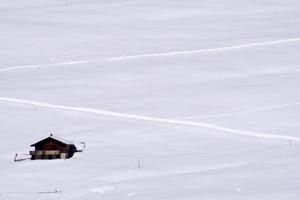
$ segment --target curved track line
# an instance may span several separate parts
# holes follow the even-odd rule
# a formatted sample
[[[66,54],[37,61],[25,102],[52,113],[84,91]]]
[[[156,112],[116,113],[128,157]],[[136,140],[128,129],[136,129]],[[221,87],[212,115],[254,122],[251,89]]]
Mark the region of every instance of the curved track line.
[[[261,125],[276,126],[291,127],[299,127],[300,125],[300,124],[286,123],[272,123],[264,122],[248,121],[234,121],[226,120],[228,121],[223,120],[225,121],[220,121],[215,124],[221,124],[233,122],[241,124],[248,124]]]
[[[90,59],[73,61],[69,61],[57,63],[43,64],[29,65],[25,65],[15,66],[4,68],[0,68],[0,72],[6,72],[16,70],[41,68],[48,67],[64,65],[72,65],[89,63],[100,62],[104,63],[105,62],[111,62],[115,61],[135,59],[157,57],[168,57],[184,55],[201,54],[206,54],[222,52],[232,50],[236,50],[245,48],[258,47],[273,45],[281,44],[285,43],[298,42],[300,41],[300,38],[289,38],[291,39],[274,40],[276,41],[259,42],[246,44],[238,45],[223,47],[203,49],[198,50],[184,51],[177,51],[161,53],[139,54],[135,55],[121,56],[105,58]]]
[[[236,135],[252,137],[272,139],[295,140],[300,140],[299,137],[279,135],[267,134],[240,130],[218,126],[213,124],[197,122],[186,121],[176,120],[161,118],[144,116],[132,114],[121,113],[102,110],[90,108],[76,107],[52,104],[40,102],[21,99],[12,98],[0,97],[0,101],[14,103],[30,105],[47,108],[64,110],[80,112],[87,113],[104,116],[121,118],[138,120],[155,122],[160,123],[180,125],[198,127],[208,129],[215,130]]]
[[[225,113],[220,114],[206,115],[192,116],[188,117],[176,118],[182,120],[190,119],[207,118],[213,118],[226,117],[242,115],[250,114],[255,113],[267,111],[270,111],[279,109],[293,106],[300,105],[300,102],[295,102],[293,103],[285,104],[273,106],[265,107],[266,108],[261,108],[253,110],[239,112]]]

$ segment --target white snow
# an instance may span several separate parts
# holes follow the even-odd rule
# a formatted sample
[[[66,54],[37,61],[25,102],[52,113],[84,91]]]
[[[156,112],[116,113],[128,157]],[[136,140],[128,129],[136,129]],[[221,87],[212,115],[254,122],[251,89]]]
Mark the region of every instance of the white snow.
[[[0,200],[30,200],[51,199],[86,200],[95,199],[118,200],[122,199],[188,200],[209,199],[213,200],[268,199],[276,200],[297,199],[300,194],[300,142],[300,57],[300,2],[295,0],[280,1],[276,0],[211,0],[207,1],[151,0],[142,1],[120,0],[25,0],[0,1],[0,132],[2,141],[0,147]],[[16,152],[26,157],[31,144],[51,134],[75,142],[86,142],[86,149],[69,160],[12,161]]]
[[[92,63],[96,62],[99,63],[116,61],[120,60],[135,59],[151,57],[177,56],[193,54],[204,54],[204,55],[212,53],[216,53],[224,51],[232,50],[236,50],[244,48],[257,47],[261,47],[269,45],[274,45],[283,43],[298,42],[300,41],[300,38],[292,38],[290,39],[285,39],[273,41],[246,44],[226,47],[213,48],[197,50],[183,51],[178,51],[163,53],[153,53],[147,54],[133,55],[123,56],[104,58],[96,59],[80,60],[63,62],[57,63],[53,63],[29,65],[14,66],[3,68],[0,69],[0,72],[4,72],[8,71],[24,69],[31,69],[38,68],[55,66],[72,65],[84,64],[88,63]]]
[[[212,124],[200,122],[186,121],[168,119],[144,116],[132,114],[120,113],[102,110],[78,107],[73,107],[61,105],[55,105],[51,104],[25,100],[20,99],[4,98],[0,97],[0,101],[4,101],[9,102],[25,104],[41,107],[56,109],[68,110],[73,111],[82,112],[111,117],[116,117],[128,119],[141,120],[153,122],[180,125],[193,126],[207,129],[218,130],[218,131],[245,136],[264,138],[278,139],[289,140],[294,140],[298,141],[300,138],[298,137],[278,135],[267,134],[240,130],[233,129],[219,126]],[[300,104],[295,104],[298,105]]]

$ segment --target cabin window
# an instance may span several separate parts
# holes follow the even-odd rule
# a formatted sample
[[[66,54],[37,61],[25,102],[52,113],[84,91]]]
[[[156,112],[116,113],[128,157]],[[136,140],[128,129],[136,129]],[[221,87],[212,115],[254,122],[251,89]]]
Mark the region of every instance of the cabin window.
[[[64,159],[66,158],[66,153],[61,153],[61,158]]]

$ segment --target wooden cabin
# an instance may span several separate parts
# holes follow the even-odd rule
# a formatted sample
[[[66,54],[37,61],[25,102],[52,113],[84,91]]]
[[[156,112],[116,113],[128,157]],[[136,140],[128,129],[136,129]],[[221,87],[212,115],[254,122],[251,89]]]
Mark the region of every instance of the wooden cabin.
[[[53,136],[53,134],[50,135],[50,136],[36,143],[31,145],[31,147],[34,147],[34,150],[30,151],[31,159],[31,160],[42,159],[68,159],[72,157],[77,150],[77,149],[73,142],[64,140]]]

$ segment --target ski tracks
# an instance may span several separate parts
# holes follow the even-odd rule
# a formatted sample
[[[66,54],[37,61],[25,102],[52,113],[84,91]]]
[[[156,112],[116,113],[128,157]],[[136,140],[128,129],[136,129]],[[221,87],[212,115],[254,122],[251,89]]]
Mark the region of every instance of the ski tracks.
[[[165,124],[169,124],[187,126],[196,127],[213,130],[219,131],[223,133],[227,133],[229,134],[243,136],[260,138],[271,139],[294,140],[300,140],[299,137],[280,135],[269,134],[256,132],[247,131],[234,129],[220,126],[208,123],[197,122],[181,120],[176,120],[164,118],[152,117],[140,115],[115,112],[98,109],[91,108],[77,107],[61,105],[52,104],[40,102],[21,99],[2,97],[0,97],[0,101],[4,102],[22,104],[29,105],[46,108],[50,109],[54,109],[72,111],[86,113],[97,115],[110,117],[144,121],[155,122]]]
[[[7,67],[5,68],[0,68],[0,73],[5,72],[19,70],[26,70],[31,69],[51,67],[60,66],[65,66],[82,64],[98,62],[99,63],[111,62],[125,60],[137,59],[157,57],[167,57],[187,55],[200,54],[207,54],[223,52],[233,50],[237,50],[247,48],[260,47],[288,43],[299,42],[300,38],[288,38],[290,39],[274,40],[275,41],[259,42],[246,44],[230,46],[204,49],[185,51],[176,51],[161,53],[156,53],[142,54],[132,55],[120,56],[104,58],[88,59],[84,60],[70,61],[54,63],[46,64],[24,65]]]
[[[292,136],[277,135],[253,132],[235,129],[219,126],[212,124],[208,123],[196,122],[183,120],[169,119],[130,114],[114,112],[90,108],[75,107],[62,105],[58,105],[34,101],[19,99],[12,98],[0,97],[0,101],[14,103],[30,105],[47,108],[54,109],[65,110],[88,113],[98,115],[112,117],[122,118],[155,122],[169,124],[189,126],[197,127],[220,131],[226,133],[244,136],[253,137],[273,139],[296,140],[300,140],[300,138]],[[23,70],[41,68],[59,66],[64,66],[83,64],[97,62],[101,63],[118,61],[144,58],[161,57],[168,57],[185,55],[202,54],[207,54],[223,52],[233,50],[237,50],[246,48],[259,47],[281,44],[288,43],[299,42],[300,38],[291,38],[289,39],[285,39],[272,41],[252,43],[232,46],[213,48],[204,49],[187,51],[177,51],[162,53],[139,54],[135,55],[121,56],[106,58],[89,59],[83,60],[62,62],[56,63],[47,64],[25,65],[15,66],[4,68],[0,68],[0,72],[6,72],[18,70]],[[240,113],[232,113],[223,115],[231,115],[242,114]],[[219,117],[217,116],[203,116],[206,117]],[[222,114],[219,116],[223,116]]]
[[[176,119],[185,120],[193,119],[210,118],[218,118],[227,117],[243,115],[255,113],[267,111],[278,110],[276,109],[287,108],[293,106],[295,106],[300,105],[300,102],[295,102],[291,103],[285,104],[280,105],[270,106],[263,108],[254,109],[246,111],[239,112],[225,113],[222,114],[206,115],[193,116],[187,117],[178,118]]]

